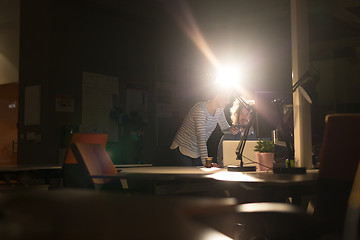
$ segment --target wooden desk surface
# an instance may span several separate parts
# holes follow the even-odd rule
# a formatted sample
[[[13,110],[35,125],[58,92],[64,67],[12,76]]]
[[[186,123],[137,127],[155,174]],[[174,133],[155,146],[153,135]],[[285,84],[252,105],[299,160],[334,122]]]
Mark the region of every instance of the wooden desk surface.
[[[190,174],[199,175],[205,175],[221,171],[224,171],[224,169],[218,168],[193,167],[169,166],[164,166],[158,167],[152,166],[154,167],[149,167],[127,168],[119,168],[117,169],[122,171],[119,173],[130,174],[144,174],[165,175],[192,175]]]
[[[290,183],[298,183],[313,182],[317,181],[318,177],[318,173],[315,171],[309,171],[305,174],[275,174],[272,172],[230,172],[225,170],[218,172],[205,176],[211,178],[218,180],[224,181],[245,182],[249,183],[253,182],[264,183],[262,182],[271,183],[277,183],[281,184]]]
[[[207,178],[222,181],[247,182],[250,183],[262,182],[273,183],[285,183],[294,182],[292,183],[301,182],[313,182],[317,180],[318,176],[318,172],[315,170],[310,170],[305,174],[275,174],[270,171],[268,172],[231,172],[226,169],[220,168],[189,167],[141,167],[137,168],[117,168],[120,170],[119,174],[125,177],[143,177],[154,178],[169,177],[171,176],[175,178],[184,177],[191,178]]]
[[[304,174],[275,174],[271,172],[231,172],[226,169],[216,168],[192,167],[149,167],[145,168],[138,168],[120,169],[119,175],[129,182],[130,189],[132,180],[138,184],[148,185],[148,187],[153,186],[155,190],[158,194],[177,194],[198,193],[211,194],[224,192],[228,192],[230,196],[237,198],[241,202],[266,201],[276,201],[290,197],[299,202],[302,196],[314,194],[316,187],[319,172],[311,170]]]
[[[62,168],[62,166],[58,165],[9,165],[7,166],[0,166],[0,173],[3,172],[16,172],[27,171],[46,170],[61,170]]]
[[[117,164],[113,166],[116,166],[114,167],[118,169],[121,168],[128,168],[143,167],[150,167],[153,165],[151,164],[120,164],[122,165]]]
[[[62,166],[56,165],[14,165],[12,166],[0,166],[0,179],[1,183],[4,183],[11,186],[18,185],[24,186],[25,185],[40,184],[40,181],[31,181],[37,179],[42,179],[48,184],[49,179],[58,179],[62,178]]]

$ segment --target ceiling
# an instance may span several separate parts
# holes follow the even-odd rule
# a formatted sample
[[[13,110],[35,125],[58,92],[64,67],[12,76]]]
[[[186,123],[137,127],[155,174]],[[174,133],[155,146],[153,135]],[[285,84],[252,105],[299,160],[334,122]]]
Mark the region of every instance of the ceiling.
[[[221,0],[187,0],[188,7],[191,11],[202,33],[214,42],[221,41],[229,43],[247,35],[252,36],[258,36],[259,41],[259,35],[253,35],[258,28],[266,29],[272,24],[285,24],[283,19],[289,19],[290,13],[290,0]],[[360,1],[356,0],[309,0],[309,34],[311,57],[315,59],[324,56],[323,52],[334,51],[345,56],[357,54],[360,50]],[[67,0],[72,4],[76,3],[84,7],[95,9],[104,13],[119,16],[127,16],[127,20],[148,26],[154,24],[169,29],[174,28],[176,13],[183,9],[185,1],[177,0],[79,0],[75,1]],[[19,21],[19,1],[7,0],[0,0],[0,24]],[[266,31],[274,36],[281,33],[282,28]]]
[[[18,22],[19,20],[20,13],[19,8],[20,8],[19,3],[21,1],[17,0],[0,0],[0,24],[3,24],[9,22]]]
[[[332,49],[358,48],[360,45],[360,1],[340,0],[313,0],[308,2],[310,6],[309,19],[309,31],[311,47],[311,51],[315,53]]]
[[[188,6],[200,27],[203,32],[207,32],[213,33],[219,31],[222,33],[226,30],[234,32],[236,28],[241,29],[244,24],[265,23],[286,18],[289,14],[290,0],[251,0],[188,0],[188,1],[176,0],[89,0],[88,3],[99,8],[111,10],[113,14],[122,14],[127,13],[135,19],[151,20],[160,24],[169,23],[169,17],[184,8],[184,2],[187,2]],[[360,46],[360,1],[356,0],[309,0],[309,34],[311,50],[314,54],[322,51],[332,49],[355,48]]]

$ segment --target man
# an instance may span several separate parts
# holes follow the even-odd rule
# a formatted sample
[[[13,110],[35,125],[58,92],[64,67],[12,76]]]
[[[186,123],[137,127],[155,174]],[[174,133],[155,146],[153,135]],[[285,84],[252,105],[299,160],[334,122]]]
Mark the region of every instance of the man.
[[[226,140],[241,140],[242,137],[245,131],[245,129],[248,123],[249,123],[250,117],[248,110],[241,104],[239,100],[236,99],[233,103],[232,107],[230,109],[232,124],[235,125],[241,125],[238,133],[236,134],[230,134],[226,132],[222,137],[219,142],[218,148],[217,161],[219,167],[224,167],[223,162],[223,141]],[[254,129],[252,128],[249,133],[247,137],[248,140],[257,140]]]

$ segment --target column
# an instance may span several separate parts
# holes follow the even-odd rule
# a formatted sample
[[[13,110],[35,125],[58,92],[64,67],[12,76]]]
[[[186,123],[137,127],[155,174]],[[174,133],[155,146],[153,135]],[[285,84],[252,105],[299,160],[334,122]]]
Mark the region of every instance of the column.
[[[290,0],[291,14],[291,28],[292,50],[292,64],[293,84],[297,82],[300,77],[309,69],[309,47],[308,24],[308,0]],[[309,170],[312,166],[312,145],[311,122],[311,106],[300,93],[298,89],[293,95],[294,128],[295,161],[299,167],[305,167]]]

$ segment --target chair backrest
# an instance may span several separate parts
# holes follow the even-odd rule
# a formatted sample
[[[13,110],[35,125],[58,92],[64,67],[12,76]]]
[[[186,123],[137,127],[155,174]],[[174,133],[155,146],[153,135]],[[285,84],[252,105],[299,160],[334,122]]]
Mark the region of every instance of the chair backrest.
[[[343,239],[352,240],[357,240],[360,232],[359,222],[360,214],[360,163],[357,168],[357,170],[353,183],[351,192],[349,197],[347,211],[345,217],[344,228],[344,232]]]
[[[321,150],[319,156],[320,160],[319,173],[319,177],[323,179],[346,180],[352,181],[355,175],[359,160],[360,160],[359,148],[360,124],[360,114],[331,114],[326,116],[325,123],[325,130]]]
[[[63,183],[64,187],[69,188],[93,188],[93,183],[90,178],[85,180],[83,176],[87,174],[84,169],[77,161],[70,147],[71,143],[77,142],[93,144],[100,144],[105,147],[107,142],[108,136],[107,134],[97,133],[72,133],[70,141],[68,147],[66,151],[65,159],[63,165]]]
[[[117,171],[111,159],[106,151],[105,147],[100,144],[94,144],[80,143],[76,142],[71,144],[71,148],[77,161],[86,169],[88,174],[90,178],[94,175],[116,175]],[[104,178],[105,179],[99,178],[95,178],[91,180],[95,184],[103,184],[108,182],[111,180]]]
[[[315,211],[318,215],[328,220],[328,231],[332,231],[335,234],[339,234],[343,231],[345,215],[347,209],[348,201],[356,171],[360,158],[358,151],[359,147],[358,138],[360,135],[360,114],[331,114],[326,116],[325,123],[325,128],[323,140],[319,156],[320,160],[319,171],[319,177],[317,197],[317,205]]]
[[[85,143],[92,144],[101,144],[105,149],[108,138],[108,134],[96,133],[72,133],[70,141],[69,146],[67,150],[65,159],[64,163],[67,164],[76,164],[77,162],[72,151],[70,149],[70,145],[75,142]]]

